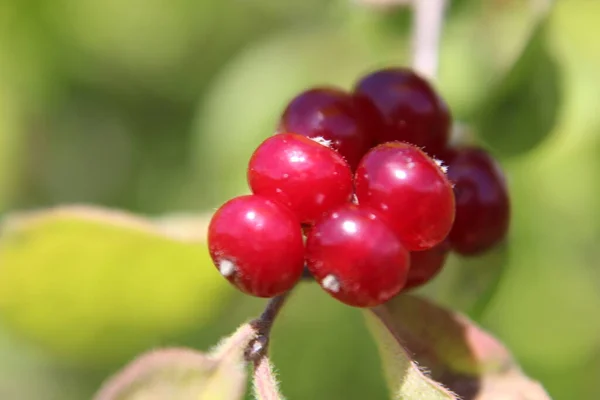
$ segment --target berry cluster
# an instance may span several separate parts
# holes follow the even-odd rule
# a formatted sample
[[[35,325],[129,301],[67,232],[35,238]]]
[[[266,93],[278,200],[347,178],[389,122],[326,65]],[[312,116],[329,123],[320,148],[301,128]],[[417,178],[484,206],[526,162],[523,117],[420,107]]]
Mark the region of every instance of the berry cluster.
[[[237,197],[224,204],[211,219],[208,239],[211,256],[220,273],[243,292],[260,297],[272,297],[290,290],[301,277],[305,266],[327,292],[346,304],[359,307],[371,307],[382,303],[401,292],[424,284],[440,271],[450,250],[465,255],[476,255],[493,247],[506,236],[509,219],[509,200],[502,172],[490,155],[480,148],[452,148],[448,146],[451,117],[445,102],[426,81],[408,69],[391,68],[374,72],[359,81],[351,93],[334,87],[313,88],[296,96],[283,112],[277,133],[258,146],[248,164],[248,182],[253,194]]]

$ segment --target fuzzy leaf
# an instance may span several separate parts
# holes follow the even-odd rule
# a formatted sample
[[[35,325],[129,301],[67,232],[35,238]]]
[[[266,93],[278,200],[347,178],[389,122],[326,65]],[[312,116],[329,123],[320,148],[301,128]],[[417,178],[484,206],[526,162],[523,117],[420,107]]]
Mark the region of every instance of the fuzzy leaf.
[[[177,348],[156,350],[140,356],[107,381],[96,395],[94,400],[232,400],[241,399],[245,393],[247,374],[244,358],[244,352],[248,344],[255,336],[255,330],[249,325],[244,325],[208,355],[191,349]]]
[[[279,389],[279,386],[273,365],[267,356],[264,356],[257,360],[254,364],[253,389],[256,400],[285,400]]]
[[[367,323],[376,340],[381,358],[383,359],[387,382],[394,400],[412,399],[419,400],[459,400],[454,394],[427,376],[417,365],[411,358],[409,353],[399,343],[397,338],[392,331],[387,328],[384,321],[368,311],[365,315],[367,319]]]
[[[125,361],[137,354],[164,341],[195,332],[218,313],[231,291],[212,265],[204,240],[206,224],[197,223],[197,235],[192,235],[188,225],[182,234],[176,227],[182,225],[171,220],[155,224],[148,220],[121,212],[89,207],[73,206],[11,216],[3,221],[0,239],[0,319],[5,327],[35,343],[46,351],[74,365],[112,366]]]
[[[493,337],[462,315],[440,308],[425,300],[409,295],[400,295],[384,305],[375,308],[367,314],[369,320],[375,320],[380,323],[373,325],[392,390],[401,398],[413,398],[413,393],[404,389],[398,392],[398,381],[403,385],[407,378],[407,352],[416,363],[428,371],[432,379],[441,383],[465,400],[472,399],[484,400],[509,399],[545,400],[550,399],[541,386],[524,375],[507,349]],[[383,344],[380,337],[384,337]]]

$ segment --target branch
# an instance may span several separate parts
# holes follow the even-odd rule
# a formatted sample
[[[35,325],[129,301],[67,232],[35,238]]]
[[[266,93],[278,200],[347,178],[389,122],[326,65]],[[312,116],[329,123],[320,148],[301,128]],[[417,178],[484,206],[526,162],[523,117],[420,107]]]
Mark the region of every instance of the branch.
[[[253,377],[253,385],[255,396],[257,400],[283,400],[273,367],[268,356],[268,349],[271,330],[274,323],[282,308],[291,293],[287,292],[270,300],[260,317],[250,323],[250,324],[256,332],[256,338],[249,343],[245,355],[247,360],[253,363],[254,368]]]
[[[412,65],[415,70],[423,76],[431,80],[435,79],[438,69],[440,40],[446,7],[448,0],[413,0],[413,14],[412,49],[413,53]]]
[[[270,333],[274,322],[290,294],[290,292],[288,292],[270,299],[262,315],[249,324],[256,330],[256,338],[250,342],[246,352],[246,356],[247,360],[255,362],[266,355],[268,348]]]

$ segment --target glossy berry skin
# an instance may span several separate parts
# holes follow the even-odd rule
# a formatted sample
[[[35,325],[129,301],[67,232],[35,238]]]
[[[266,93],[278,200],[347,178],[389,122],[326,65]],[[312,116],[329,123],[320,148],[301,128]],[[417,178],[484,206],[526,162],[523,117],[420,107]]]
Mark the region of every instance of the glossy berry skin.
[[[419,287],[427,283],[437,275],[442,269],[446,261],[448,255],[451,248],[448,240],[444,240],[443,242],[428,250],[413,252],[410,253],[410,268],[408,274],[407,281],[403,290],[404,291]]]
[[[377,143],[383,143],[393,141],[401,141],[410,143],[422,148],[430,155],[436,155],[444,149],[448,141],[451,125],[451,115],[445,102],[436,92],[428,82],[409,69],[399,68],[389,68],[374,72],[362,78],[355,87],[354,94],[361,108],[369,115],[370,131],[375,134]]]
[[[352,194],[352,173],[349,166],[339,154],[330,148],[318,143],[313,140],[296,134],[285,133],[272,136],[263,142],[257,149],[250,160],[248,170],[248,181],[253,193],[268,197],[288,206],[301,222],[311,224],[329,210],[348,201]]]
[[[331,147],[340,153],[354,170],[362,156],[368,151],[372,144],[360,111],[356,106],[356,102],[352,95],[340,89],[333,87],[317,87],[301,93],[290,102],[282,115],[279,128],[279,132],[291,132],[312,138],[321,137],[331,142]]]
[[[215,265],[223,276],[239,289],[248,294],[260,297],[272,297],[290,290],[300,278],[304,263],[304,245],[299,221],[287,208],[263,196],[247,195],[235,198],[225,203],[214,215],[209,225],[208,236],[209,251]]]
[[[334,210],[315,225],[308,235],[306,245],[306,261],[309,270],[322,287],[333,297],[348,305],[358,307],[372,307],[383,303],[398,293],[404,287],[409,265],[409,256],[408,252],[392,231],[382,219],[367,208],[351,204],[346,204]]]
[[[356,193],[359,204],[374,208],[384,217],[410,251],[426,250],[443,241],[447,236],[453,224],[455,212],[454,196],[451,185],[441,168],[419,148],[409,144],[397,142],[392,142],[377,146],[367,153],[359,165],[355,177]]]
[[[456,201],[456,219],[449,237],[453,250],[458,253],[466,256],[480,254],[490,249],[503,240],[507,234],[510,220],[510,204],[508,192],[504,175],[499,165],[485,150],[471,147],[454,150],[445,156],[448,167],[448,178],[453,182]]]

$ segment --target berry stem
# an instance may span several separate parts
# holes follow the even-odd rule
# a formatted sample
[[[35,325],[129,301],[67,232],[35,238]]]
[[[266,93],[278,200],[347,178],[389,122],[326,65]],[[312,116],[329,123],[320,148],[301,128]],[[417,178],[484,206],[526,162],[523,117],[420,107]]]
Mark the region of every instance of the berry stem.
[[[314,281],[314,277],[305,265],[301,279],[304,281],[308,281],[309,282]]]
[[[275,321],[291,292],[287,292],[283,294],[270,299],[261,315],[249,324],[256,330],[256,338],[249,343],[246,353],[246,358],[250,361],[254,362],[256,366],[260,362],[261,358],[265,357],[268,351],[268,347],[271,329]]]
[[[440,39],[443,25],[446,6],[448,0],[412,0],[413,12],[412,45],[412,66],[417,72],[426,78],[432,80],[436,78],[438,67]]]

